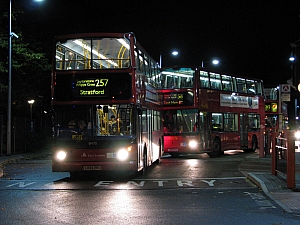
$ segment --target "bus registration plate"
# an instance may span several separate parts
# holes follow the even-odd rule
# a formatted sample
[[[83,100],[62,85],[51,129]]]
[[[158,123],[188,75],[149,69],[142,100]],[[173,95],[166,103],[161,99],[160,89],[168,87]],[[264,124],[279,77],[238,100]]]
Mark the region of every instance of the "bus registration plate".
[[[102,166],[83,166],[83,170],[102,170]]]

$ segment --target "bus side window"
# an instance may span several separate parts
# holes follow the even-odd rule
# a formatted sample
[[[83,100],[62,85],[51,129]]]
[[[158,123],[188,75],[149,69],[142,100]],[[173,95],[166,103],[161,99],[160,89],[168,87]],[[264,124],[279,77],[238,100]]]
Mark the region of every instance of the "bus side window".
[[[230,131],[229,125],[227,124],[225,124],[224,127],[224,131]]]

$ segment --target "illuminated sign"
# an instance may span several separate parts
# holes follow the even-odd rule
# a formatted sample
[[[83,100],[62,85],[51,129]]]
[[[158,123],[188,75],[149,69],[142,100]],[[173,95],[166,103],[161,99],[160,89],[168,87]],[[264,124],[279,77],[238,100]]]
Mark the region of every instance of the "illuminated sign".
[[[181,93],[170,93],[164,94],[163,105],[166,106],[190,106],[194,104],[194,100],[193,93],[191,92],[185,92]]]
[[[181,94],[176,93],[172,93],[170,94],[165,94],[164,97],[164,105],[183,105],[183,96],[182,92]]]
[[[250,97],[234,95],[222,94],[220,94],[220,106],[235,107],[241,108],[245,108],[258,109],[258,97]]]
[[[132,77],[129,73],[125,73],[91,74],[83,74],[79,73],[73,74],[58,73],[55,77],[54,90],[54,95],[53,99],[57,101],[79,101],[88,99],[93,100],[99,99],[104,100],[104,99],[109,100],[113,99],[116,100],[129,100],[132,96]]]
[[[279,110],[278,109],[277,103],[271,103],[271,110],[274,114],[275,113]]]
[[[109,88],[108,83],[109,83],[109,79],[98,79],[89,78],[85,79],[77,79],[75,82],[75,92],[77,97],[106,97],[109,92]]]
[[[265,112],[269,112],[276,113],[278,112],[278,104],[274,102],[275,103],[265,103]]]

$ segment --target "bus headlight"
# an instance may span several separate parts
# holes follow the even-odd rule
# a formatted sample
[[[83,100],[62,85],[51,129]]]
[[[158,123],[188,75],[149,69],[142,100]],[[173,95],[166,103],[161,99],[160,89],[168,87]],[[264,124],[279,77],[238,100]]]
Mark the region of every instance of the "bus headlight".
[[[126,149],[122,149],[118,151],[117,154],[117,158],[118,160],[123,161],[127,159],[128,158],[128,154],[129,154],[127,150]]]
[[[300,131],[296,131],[295,133],[295,137],[296,139],[300,139]]]
[[[61,150],[62,151],[58,151],[56,154],[56,158],[61,161],[62,161],[66,158],[67,154],[66,152]]]
[[[196,141],[192,140],[190,141],[189,142],[189,147],[192,148],[196,148],[198,145]]]

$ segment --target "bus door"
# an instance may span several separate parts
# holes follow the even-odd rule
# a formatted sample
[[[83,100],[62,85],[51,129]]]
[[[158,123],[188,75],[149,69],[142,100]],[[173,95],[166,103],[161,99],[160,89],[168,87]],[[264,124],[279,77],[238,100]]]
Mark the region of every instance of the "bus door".
[[[146,114],[147,122],[146,120],[147,124],[147,128],[146,126],[147,132],[147,152],[148,152],[147,156],[150,161],[154,160],[153,159],[152,156],[153,158],[153,148],[152,144],[153,142],[152,138],[153,124],[153,110],[147,110],[147,116]]]
[[[137,120],[136,132],[137,140],[138,153],[137,156],[138,168],[141,168],[143,165],[143,121],[143,114],[141,109],[137,109],[137,115],[138,113]]]
[[[210,123],[211,119],[209,115],[209,113],[205,112],[200,112],[199,115],[199,126],[200,144],[200,150],[205,150],[210,149],[211,145],[211,140]]]
[[[240,146],[248,146],[248,114],[246,113],[240,113]]]

